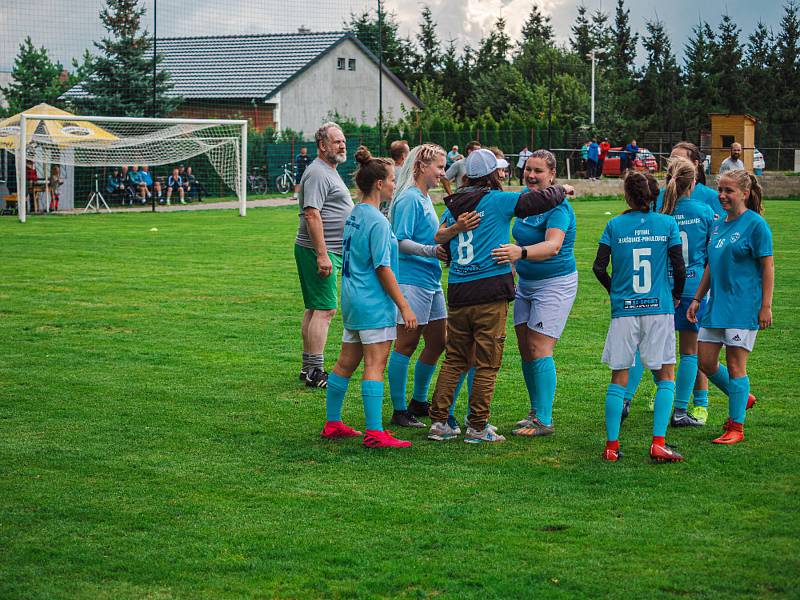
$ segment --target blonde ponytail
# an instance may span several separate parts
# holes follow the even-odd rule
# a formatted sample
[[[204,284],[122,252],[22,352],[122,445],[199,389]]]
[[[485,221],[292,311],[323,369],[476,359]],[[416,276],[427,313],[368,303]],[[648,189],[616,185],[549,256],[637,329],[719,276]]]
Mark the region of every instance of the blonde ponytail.
[[[690,161],[682,157],[671,157],[668,161],[667,180],[667,185],[665,190],[661,212],[665,214],[673,214],[678,200],[689,193],[696,180],[696,168]]]

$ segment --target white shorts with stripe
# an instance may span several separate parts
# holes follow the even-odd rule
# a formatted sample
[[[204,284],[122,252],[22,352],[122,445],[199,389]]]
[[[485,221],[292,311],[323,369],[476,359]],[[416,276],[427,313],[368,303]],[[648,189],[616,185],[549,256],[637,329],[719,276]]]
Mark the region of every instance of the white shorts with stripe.
[[[698,342],[703,342],[721,344],[726,346],[741,347],[745,349],[749,352],[752,352],[758,331],[754,330],[727,328],[707,328],[701,327],[698,334]]]
[[[515,327],[524,323],[533,331],[558,339],[562,334],[576,297],[578,285],[578,271],[567,275],[541,280],[528,280],[520,278],[517,285],[513,313]]]
[[[676,341],[673,314],[660,314],[656,315],[643,315],[612,318],[606,339],[601,362],[606,364],[613,370],[629,369],[634,365],[637,348],[644,367],[651,370],[659,370],[664,364],[676,364]]]
[[[358,343],[365,345],[392,341],[396,339],[396,326],[375,329],[353,330],[344,328],[343,333],[343,343]]]

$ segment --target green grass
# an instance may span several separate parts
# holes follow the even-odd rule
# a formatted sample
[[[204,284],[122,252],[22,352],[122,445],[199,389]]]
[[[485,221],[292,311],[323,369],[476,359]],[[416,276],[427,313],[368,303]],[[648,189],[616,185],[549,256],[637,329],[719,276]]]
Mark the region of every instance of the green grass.
[[[232,211],[32,218],[23,226],[11,217],[0,221],[4,251],[0,284],[0,598],[479,597],[720,597],[797,598],[800,575],[797,385],[799,271],[797,204],[766,203],[775,236],[777,276],[774,329],[760,334],[749,370],[760,403],[748,416],[746,442],[730,448],[710,445],[727,413],[721,395],[713,392],[708,427],[669,434],[688,459],[683,465],[653,466],[647,459],[652,417],[646,407],[653,383],[643,385],[621,435],[626,456],[622,464],[602,464],[604,391],[610,376],[599,360],[609,317],[608,299],[589,271],[597,240],[610,213],[622,209],[618,201],[577,203],[580,289],[567,329],[555,352],[560,382],[555,411],[557,435],[533,441],[513,438],[495,447],[425,442],[425,430],[402,434],[415,445],[404,451],[369,451],[353,440],[331,443],[319,439],[325,394],[298,384],[300,295],[292,254],[297,208],[256,209],[242,220]],[[496,387],[492,421],[504,432],[528,410],[513,334]],[[344,419],[363,426],[358,383],[348,393]],[[341,334],[341,319],[334,320],[325,362],[333,364]]]

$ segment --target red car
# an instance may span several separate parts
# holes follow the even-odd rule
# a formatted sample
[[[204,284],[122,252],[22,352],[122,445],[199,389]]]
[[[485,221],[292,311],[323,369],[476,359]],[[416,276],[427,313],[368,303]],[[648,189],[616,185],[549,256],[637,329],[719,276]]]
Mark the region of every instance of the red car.
[[[620,165],[621,161],[621,157],[624,153],[622,147],[611,148],[608,158],[605,159],[603,167],[603,175],[610,177],[619,177],[621,173]],[[638,171],[654,173],[657,169],[657,161],[654,155],[648,150],[644,148],[640,148],[634,161],[633,168]]]

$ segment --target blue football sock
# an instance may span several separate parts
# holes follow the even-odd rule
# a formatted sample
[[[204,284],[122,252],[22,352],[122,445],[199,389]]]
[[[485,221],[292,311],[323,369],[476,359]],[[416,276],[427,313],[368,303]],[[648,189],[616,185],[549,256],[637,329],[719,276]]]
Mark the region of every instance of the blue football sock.
[[[453,403],[451,405],[450,415],[454,414],[456,401],[461,390],[463,384],[466,378],[467,383],[468,393],[467,400],[471,397],[475,372],[475,367],[471,367],[467,372],[460,375],[459,380],[454,393]],[[470,413],[468,408],[467,415]],[[468,402],[466,406],[470,406]]]
[[[654,405],[653,437],[665,437],[673,405],[675,394],[675,383],[672,381],[658,381]]]
[[[415,365],[414,374],[414,390],[412,398],[420,402],[427,402],[430,383],[436,368],[436,364],[430,365],[425,363],[418,359]]]
[[[367,430],[377,430],[382,431],[382,407],[384,384],[382,381],[367,380],[362,380],[362,398],[364,409]]]
[[[467,381],[468,395],[471,398],[473,387],[473,383],[474,381],[476,368],[473,367],[468,370],[466,377]]]
[[[552,425],[552,412],[557,383],[557,378],[556,367],[552,356],[547,356],[533,361],[534,365],[534,374],[537,417],[542,424],[547,425]]]
[[[709,376],[709,380],[717,386],[721,391],[727,395],[729,395],[729,386],[730,380],[728,371],[725,365],[720,363],[717,372]]]
[[[694,406],[699,407],[708,407],[709,401],[709,393],[707,389],[695,389],[693,393],[693,402]]]
[[[388,364],[388,378],[390,390],[390,396],[394,410],[406,410],[406,394],[408,374],[408,369],[411,358],[392,350]]]
[[[696,354],[681,354],[679,366],[677,371],[675,391],[675,400],[674,405],[676,409],[687,409],[694,384],[697,377],[698,365],[698,358]]]
[[[536,404],[535,385],[535,360],[528,361],[522,360],[522,371],[524,380],[529,397],[531,410],[539,410]]]
[[[624,398],[626,400],[632,400],[640,383],[644,371],[644,367],[640,358],[639,351],[636,352],[634,365],[628,371],[628,383],[625,389]]]
[[[608,441],[616,441],[619,436],[624,399],[625,388],[614,383],[608,385],[605,402],[605,417],[607,437]]]
[[[729,415],[734,422],[743,424],[745,420],[747,400],[750,393],[750,384],[748,376],[737,378],[731,378],[729,382]]]
[[[333,371],[328,375],[328,382],[326,390],[326,420],[337,422],[342,420],[342,407],[350,379],[336,375]]]

